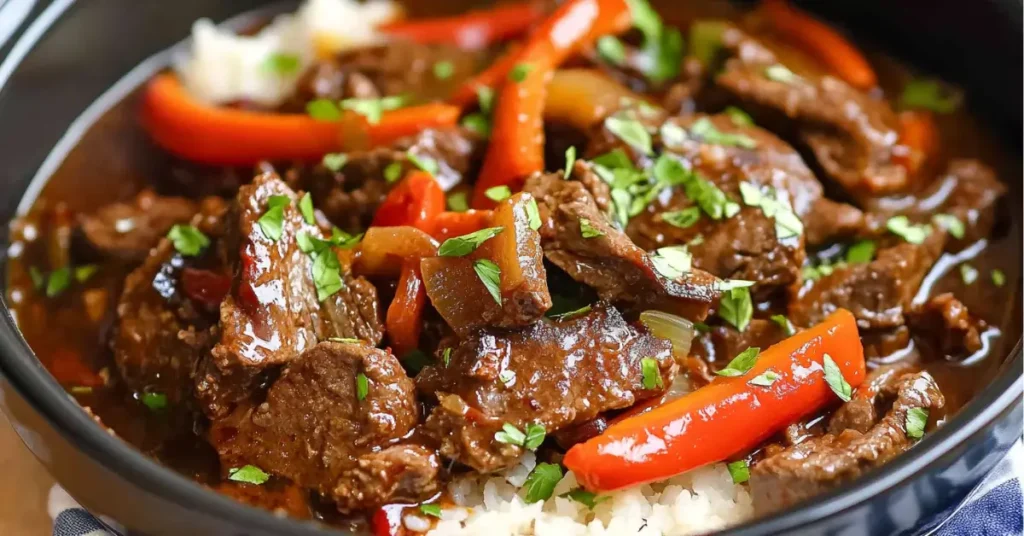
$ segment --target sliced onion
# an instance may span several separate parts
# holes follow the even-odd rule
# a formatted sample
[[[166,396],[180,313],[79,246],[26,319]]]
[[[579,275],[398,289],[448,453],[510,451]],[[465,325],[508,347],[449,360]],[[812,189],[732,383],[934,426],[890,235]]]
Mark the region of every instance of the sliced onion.
[[[660,311],[650,310],[640,313],[640,320],[650,331],[654,336],[671,341],[674,356],[678,359],[688,356],[695,333],[693,323],[681,317]]]

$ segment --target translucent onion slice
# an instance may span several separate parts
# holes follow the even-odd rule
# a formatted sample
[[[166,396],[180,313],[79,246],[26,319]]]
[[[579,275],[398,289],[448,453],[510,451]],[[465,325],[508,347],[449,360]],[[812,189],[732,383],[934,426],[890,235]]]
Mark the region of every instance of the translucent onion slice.
[[[651,332],[654,336],[671,341],[674,356],[678,359],[688,356],[695,333],[693,323],[681,317],[656,310],[650,310],[640,313],[640,320]]]

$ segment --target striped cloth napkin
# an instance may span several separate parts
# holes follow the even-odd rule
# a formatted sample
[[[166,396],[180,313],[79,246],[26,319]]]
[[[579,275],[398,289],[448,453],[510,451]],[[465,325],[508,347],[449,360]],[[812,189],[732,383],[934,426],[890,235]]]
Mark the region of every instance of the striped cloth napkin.
[[[938,536],[1020,536],[1024,535],[1024,451],[1024,444],[1019,440],[1011,449],[1008,454],[985,479],[954,511],[952,515],[936,529],[924,530],[920,534],[932,534]],[[54,521],[53,536],[117,536],[121,534],[115,523],[106,520],[102,522],[81,507],[58,485],[51,490],[49,501],[49,512]]]

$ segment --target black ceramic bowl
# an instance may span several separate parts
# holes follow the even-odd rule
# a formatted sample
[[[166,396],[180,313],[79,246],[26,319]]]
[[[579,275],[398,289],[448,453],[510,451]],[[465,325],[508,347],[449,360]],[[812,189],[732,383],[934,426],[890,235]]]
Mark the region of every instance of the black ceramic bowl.
[[[168,60],[168,54],[153,57],[188,34],[191,22],[204,15],[218,21],[260,6],[257,0],[89,1],[0,0],[0,189],[0,221],[10,221],[23,197],[32,196],[84,129],[119,91],[125,93]],[[38,362],[20,334],[5,306],[0,317],[0,403],[24,441],[60,482],[84,506],[144,534],[190,534],[309,535],[333,532],[313,524],[296,522],[236,503],[163,468],[95,425]],[[937,525],[1003,455],[1022,432],[1022,348],[1019,340],[1002,345],[1013,350],[1003,357],[999,375],[955,417],[909,452],[879,470],[795,509],[732,529],[729,534],[811,533],[882,534],[913,533]],[[865,40],[875,41],[891,53],[967,88],[972,112],[986,118],[1018,160],[1021,150],[1022,38],[1020,1],[861,0],[844,2],[833,0],[804,6],[842,24]],[[1013,218],[1020,218],[1020,182],[1009,185]],[[1021,323],[1020,295],[1012,291],[1011,322]],[[146,59],[147,63],[127,79],[121,79]],[[0,243],[6,252],[6,225]],[[117,82],[117,90],[100,97]],[[0,271],[7,263],[0,253]]]

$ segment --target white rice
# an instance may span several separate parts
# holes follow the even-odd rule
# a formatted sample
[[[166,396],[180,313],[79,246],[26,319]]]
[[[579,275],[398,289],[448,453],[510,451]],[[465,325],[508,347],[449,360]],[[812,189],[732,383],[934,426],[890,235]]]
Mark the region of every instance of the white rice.
[[[518,467],[501,476],[467,477],[453,481],[449,487],[449,493],[457,506],[442,510],[442,517],[427,536],[467,536],[474,535],[497,536],[529,535],[544,536],[606,536],[632,534],[643,536],[672,536],[711,532],[742,522],[753,515],[752,500],[745,486],[734,484],[724,463],[700,468],[656,484],[644,485],[611,493],[591,510],[585,505],[560,496],[578,487],[575,476],[569,471],[557,485],[551,498],[542,503],[525,504],[519,476],[525,469]],[[535,459],[531,456],[527,462],[535,465]]]
[[[376,30],[379,25],[402,16],[401,7],[390,0],[309,0],[294,14],[281,15],[255,35],[239,36],[228,30],[215,26],[209,19],[200,19],[193,24],[191,55],[187,58],[180,58],[176,63],[177,70],[187,90],[199,100],[213,104],[244,100],[266,106],[278,105],[291,94],[301,73],[319,56],[327,56],[346,49],[370,45],[381,41],[384,37]],[[267,61],[277,53],[298,59],[298,68],[286,76],[267,68]]]

